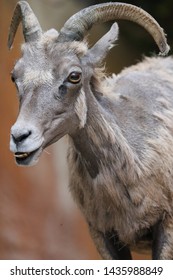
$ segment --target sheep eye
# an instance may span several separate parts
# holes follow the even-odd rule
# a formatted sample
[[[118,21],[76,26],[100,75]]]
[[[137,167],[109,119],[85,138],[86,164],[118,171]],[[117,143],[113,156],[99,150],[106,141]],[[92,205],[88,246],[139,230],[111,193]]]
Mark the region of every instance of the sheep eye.
[[[79,72],[74,72],[70,73],[70,75],[68,77],[68,82],[75,84],[79,83],[81,80],[81,73]]]
[[[15,82],[15,78],[13,74],[11,76],[11,80],[14,84]]]

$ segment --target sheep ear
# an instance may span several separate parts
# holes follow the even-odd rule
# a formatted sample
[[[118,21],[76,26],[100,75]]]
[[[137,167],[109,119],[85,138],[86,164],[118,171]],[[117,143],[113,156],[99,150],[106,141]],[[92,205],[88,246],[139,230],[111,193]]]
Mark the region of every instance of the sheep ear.
[[[102,62],[105,58],[109,50],[113,47],[115,42],[118,38],[119,29],[117,23],[114,23],[111,28],[96,44],[88,51],[87,56],[89,57],[89,61],[94,64],[98,64]]]

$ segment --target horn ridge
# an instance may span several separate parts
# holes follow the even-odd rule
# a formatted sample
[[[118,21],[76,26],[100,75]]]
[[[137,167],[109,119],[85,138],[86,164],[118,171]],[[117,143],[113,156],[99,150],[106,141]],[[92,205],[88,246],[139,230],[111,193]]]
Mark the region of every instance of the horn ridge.
[[[22,22],[23,32],[25,42],[34,41],[40,37],[42,33],[42,30],[38,21],[35,15],[29,5],[26,1],[19,1],[16,6],[13,15],[9,31],[8,41],[8,45],[9,49],[11,48],[15,37],[16,32],[20,23],[21,22]]]
[[[93,25],[100,23],[119,19],[132,21],[138,24],[147,30],[153,38],[158,46],[160,50],[161,54],[166,55],[169,50],[169,46],[167,45],[167,41],[163,30],[154,18],[148,13],[142,9],[136,6],[129,4],[118,2],[110,2],[108,3],[100,4],[91,6],[80,11],[71,17],[66,22],[60,32],[58,40],[59,42],[76,40],[77,41],[81,41],[84,37],[87,31],[89,31]]]

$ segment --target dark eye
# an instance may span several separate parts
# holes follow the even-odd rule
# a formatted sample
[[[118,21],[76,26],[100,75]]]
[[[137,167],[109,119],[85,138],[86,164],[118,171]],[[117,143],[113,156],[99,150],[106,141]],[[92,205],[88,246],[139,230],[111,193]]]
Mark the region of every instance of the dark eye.
[[[68,82],[75,84],[79,83],[81,80],[81,73],[79,72],[74,72],[70,73],[70,75],[68,77]]]
[[[11,74],[11,80],[14,84],[15,82],[15,78],[13,74]]]

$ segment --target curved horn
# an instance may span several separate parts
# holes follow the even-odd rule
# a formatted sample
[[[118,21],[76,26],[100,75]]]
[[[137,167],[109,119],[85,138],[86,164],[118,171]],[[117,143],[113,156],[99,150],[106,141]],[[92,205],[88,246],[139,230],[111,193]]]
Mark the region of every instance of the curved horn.
[[[100,4],[91,6],[80,11],[71,17],[65,24],[61,30],[58,40],[60,42],[70,41],[74,40],[78,41],[82,40],[86,32],[91,29],[91,27],[95,24],[112,20],[122,19],[125,20],[129,20],[134,22],[140,25],[148,31],[151,35],[155,41],[159,48],[162,55],[166,55],[170,49],[168,45],[167,46],[167,41],[163,30],[157,22],[152,16],[142,9],[136,6],[130,4],[120,3],[115,3],[111,2],[111,3]]]
[[[16,6],[15,8],[11,22],[8,39],[8,45],[9,49],[10,49],[13,43],[16,32],[20,22],[22,22],[24,39],[25,39],[25,42],[34,41],[38,39],[41,35],[42,34],[42,30],[38,21],[32,10],[27,2],[23,1],[19,1]]]

